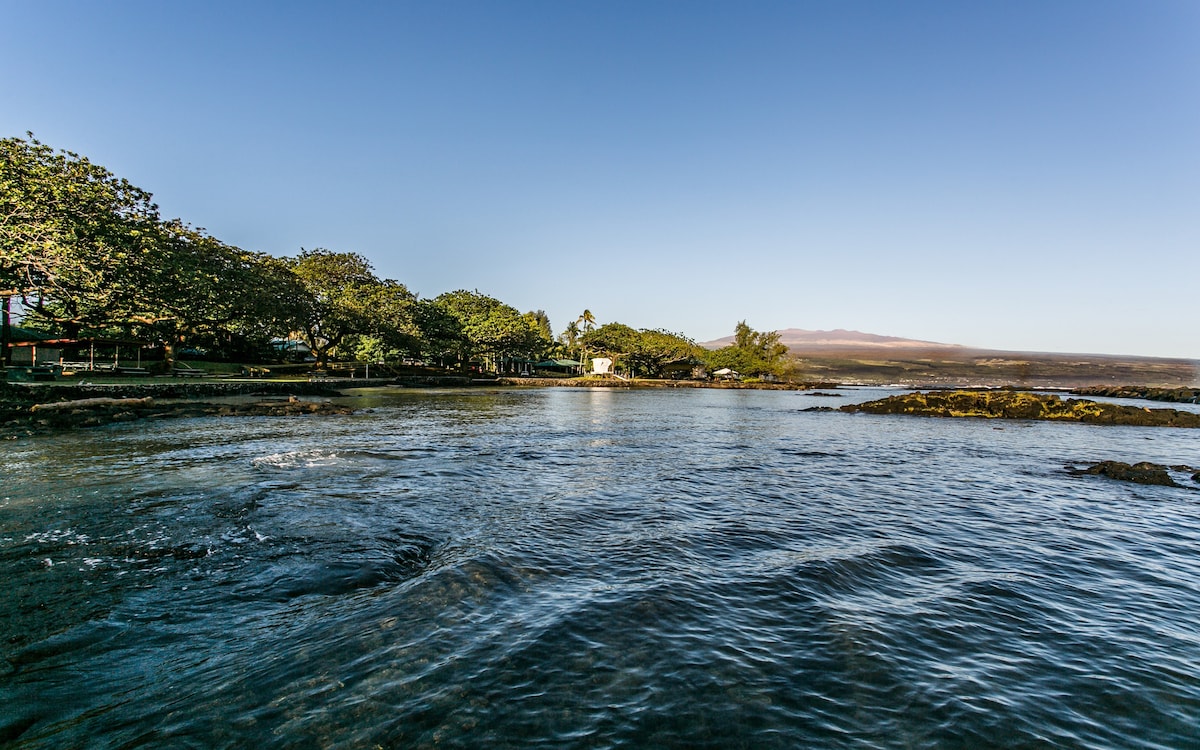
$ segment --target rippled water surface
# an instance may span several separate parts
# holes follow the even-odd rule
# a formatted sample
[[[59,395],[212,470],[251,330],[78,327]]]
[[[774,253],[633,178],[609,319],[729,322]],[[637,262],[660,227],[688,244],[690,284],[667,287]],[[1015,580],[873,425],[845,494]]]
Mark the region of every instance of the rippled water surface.
[[[802,412],[802,408],[878,397],[878,392],[844,391],[840,400],[788,392],[548,390],[361,392],[347,400],[363,409],[345,417],[206,419],[133,423],[0,445],[0,745],[24,748],[99,747],[1195,747],[1200,745],[1200,491],[1137,485],[1066,473],[1064,466],[1106,459],[1200,465],[1200,431]]]

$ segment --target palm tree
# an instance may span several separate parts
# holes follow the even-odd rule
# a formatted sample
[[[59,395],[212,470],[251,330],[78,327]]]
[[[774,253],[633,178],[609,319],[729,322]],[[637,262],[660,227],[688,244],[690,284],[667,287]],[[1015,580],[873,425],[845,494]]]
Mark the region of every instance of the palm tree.
[[[582,324],[582,331],[585,335],[594,329],[596,320],[594,315],[589,309],[585,309],[575,323]],[[586,357],[586,346],[581,347],[579,361],[581,362],[580,371],[581,375],[584,371],[584,367],[583,362]]]
[[[567,348],[569,352],[575,349],[578,344],[578,339],[581,332],[576,321],[570,321],[567,325],[564,331],[560,336],[560,340]]]
[[[560,340],[565,346],[569,356],[578,356],[579,339],[581,332],[577,321],[571,321],[567,325],[564,331],[560,336]]]
[[[584,333],[589,332],[594,329],[596,320],[593,314],[589,309],[585,309],[576,322],[578,323],[582,323],[582,329]]]

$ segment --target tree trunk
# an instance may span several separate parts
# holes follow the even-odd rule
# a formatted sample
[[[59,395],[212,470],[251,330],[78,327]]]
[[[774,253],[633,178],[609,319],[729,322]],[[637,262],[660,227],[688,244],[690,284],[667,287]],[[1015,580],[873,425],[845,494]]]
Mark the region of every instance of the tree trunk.
[[[0,305],[0,368],[8,367],[11,363],[11,354],[10,350],[11,336],[11,296],[4,296]]]
[[[315,356],[314,369],[319,370],[325,370],[327,365],[329,351],[331,347],[314,347],[310,346],[311,353]]]

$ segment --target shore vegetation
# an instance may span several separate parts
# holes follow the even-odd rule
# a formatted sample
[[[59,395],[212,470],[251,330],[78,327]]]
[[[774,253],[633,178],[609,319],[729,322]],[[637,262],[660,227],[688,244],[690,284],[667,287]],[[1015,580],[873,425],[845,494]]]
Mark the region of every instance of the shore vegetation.
[[[190,360],[260,363],[308,362],[319,371],[347,362],[430,366],[464,373],[535,374],[541,361],[579,376],[591,371],[591,358],[610,358],[617,376],[649,378],[705,377],[708,372],[725,369],[750,377],[778,378],[787,374],[786,350],[774,332],[756,332],[743,321],[737,324],[735,344],[715,351],[705,350],[687,336],[659,329],[636,329],[616,321],[599,324],[593,311],[587,308],[556,337],[544,310],[522,311],[477,290],[459,289],[424,298],[398,280],[378,277],[369,259],[355,252],[303,248],[293,257],[278,257],[233,246],[178,218],[163,217],[151,194],[81,155],[45,145],[32,135],[0,139],[0,300],[4,310],[2,354],[10,365],[13,323],[48,340],[130,342],[159,351],[163,371],[188,370]]]

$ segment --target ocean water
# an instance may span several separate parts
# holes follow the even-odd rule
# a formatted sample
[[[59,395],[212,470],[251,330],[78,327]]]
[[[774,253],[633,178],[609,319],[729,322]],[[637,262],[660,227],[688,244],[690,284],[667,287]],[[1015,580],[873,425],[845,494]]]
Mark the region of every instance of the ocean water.
[[[1200,747],[1200,492],[1071,475],[1064,467],[1106,459],[1200,465],[1200,431],[804,412],[883,394],[849,389],[832,399],[787,391],[506,390],[361,391],[345,399],[361,410],[339,417],[204,419],[135,423],[0,443],[0,746],[18,748],[607,747],[818,748],[1000,747],[1179,748]]]

